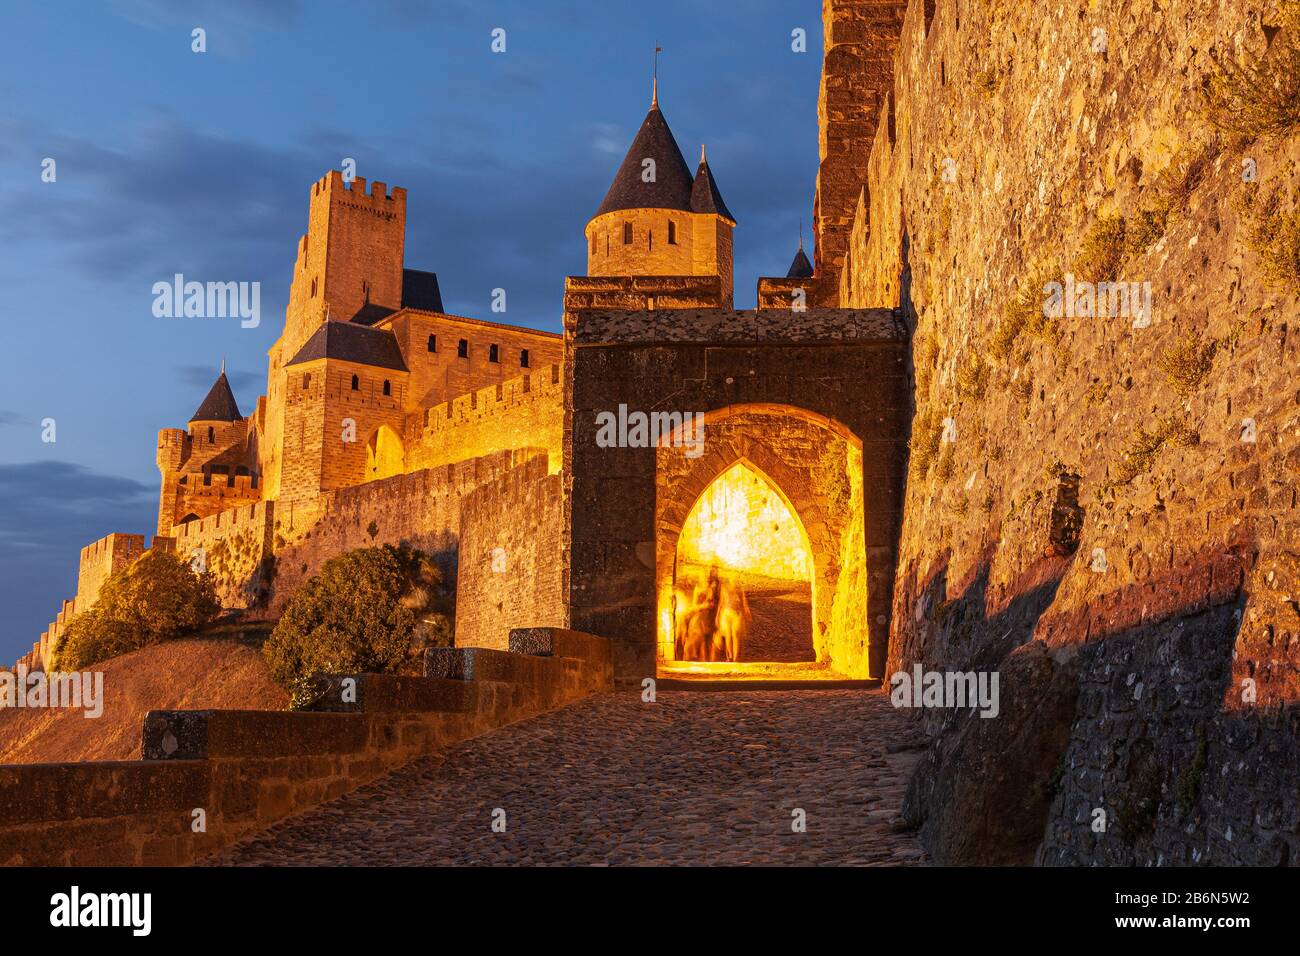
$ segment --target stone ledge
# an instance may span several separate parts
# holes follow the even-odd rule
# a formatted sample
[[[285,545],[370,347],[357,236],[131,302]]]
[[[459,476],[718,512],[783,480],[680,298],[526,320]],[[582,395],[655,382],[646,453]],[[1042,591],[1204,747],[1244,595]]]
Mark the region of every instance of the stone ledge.
[[[270,757],[359,752],[365,748],[369,739],[369,725],[359,714],[267,711],[150,711],[144,720],[142,753],[144,761],[191,760],[219,757]]]
[[[866,344],[876,342],[893,344],[907,340],[907,331],[894,310],[886,308],[860,309],[810,307],[801,311],[786,309],[737,310],[715,309],[669,309],[650,311],[595,309],[581,312],[573,331],[573,343],[579,346],[604,345],[740,344],[749,347],[796,343]]]
[[[318,674],[314,686],[319,696],[308,709],[312,712],[357,713],[420,712],[438,711],[462,713],[474,710],[478,704],[478,692],[463,681],[424,677],[404,676],[384,674]],[[355,681],[355,702],[345,701],[345,683],[348,679]]]
[[[209,768],[203,761],[179,761],[166,763],[123,761],[0,765],[0,827],[71,818],[90,819],[151,812],[185,810],[204,804],[209,788]]]
[[[608,663],[610,659],[610,646],[608,640],[584,632],[554,627],[513,628],[508,634],[508,646],[511,653],[530,656],[549,656],[578,658],[593,663]]]

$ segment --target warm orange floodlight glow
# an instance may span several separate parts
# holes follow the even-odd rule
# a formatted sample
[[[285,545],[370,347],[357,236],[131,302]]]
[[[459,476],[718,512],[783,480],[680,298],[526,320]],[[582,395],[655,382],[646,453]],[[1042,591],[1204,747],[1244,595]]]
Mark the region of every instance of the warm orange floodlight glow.
[[[754,571],[771,578],[806,580],[811,576],[812,562],[803,529],[785,501],[768,482],[743,462],[737,462],[714,481],[694,505],[682,529],[679,544],[679,561],[706,566],[716,565],[738,571]]]
[[[743,648],[753,618],[746,589],[759,581],[809,581],[813,563],[804,530],[786,502],[764,478],[745,463],[738,462],[714,480],[694,504],[682,528],[677,549],[677,580],[674,592],[675,618],[666,616],[660,627],[672,626],[673,658],[680,661],[711,662],[738,662],[745,659]]]

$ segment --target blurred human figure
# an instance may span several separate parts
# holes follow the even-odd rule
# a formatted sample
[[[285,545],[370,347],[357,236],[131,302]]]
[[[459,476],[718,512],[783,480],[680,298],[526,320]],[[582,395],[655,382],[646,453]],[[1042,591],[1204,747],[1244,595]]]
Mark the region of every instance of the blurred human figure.
[[[695,589],[686,612],[683,616],[682,637],[682,659],[697,661],[713,660],[713,648],[719,602],[720,584],[717,568],[712,567],[705,578]]]
[[[739,661],[744,637],[752,617],[744,588],[737,582],[728,581],[721,584],[714,637],[714,649],[718,656],[713,659],[734,662]]]

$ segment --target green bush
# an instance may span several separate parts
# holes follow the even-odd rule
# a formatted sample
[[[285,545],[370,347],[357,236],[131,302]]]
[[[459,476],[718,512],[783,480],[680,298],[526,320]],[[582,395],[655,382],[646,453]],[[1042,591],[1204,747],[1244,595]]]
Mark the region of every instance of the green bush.
[[[173,553],[152,548],[104,583],[94,608],[73,617],[64,631],[56,648],[51,669],[63,671],[81,669],[130,651],[188,634],[212,621],[221,610],[210,574],[197,574],[188,563]]]
[[[361,549],[331,559],[295,593],[262,650],[274,679],[295,694],[302,693],[316,673],[421,673],[424,648],[450,644],[451,626],[439,571],[429,556],[409,548],[387,546]]]

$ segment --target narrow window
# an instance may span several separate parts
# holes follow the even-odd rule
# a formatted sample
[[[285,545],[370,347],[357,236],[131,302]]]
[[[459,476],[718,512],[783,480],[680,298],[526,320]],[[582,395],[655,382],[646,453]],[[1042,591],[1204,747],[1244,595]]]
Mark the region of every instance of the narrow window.
[[[214,443],[215,439],[214,431],[214,427],[209,426],[207,432],[208,430],[208,443]]]
[[[437,351],[437,346],[436,335],[430,334],[427,341],[427,352],[433,353]]]
[[[383,385],[383,394],[387,396],[391,395],[391,384],[389,380],[384,380]]]
[[[499,363],[499,346],[495,344],[491,344],[489,347],[489,361],[493,363]]]
[[[311,281],[310,292],[310,296],[314,298],[317,294],[317,279],[313,277]]]
[[[648,230],[647,233],[648,248],[653,250],[653,234],[652,230]]]
[[[520,366],[524,368],[529,368],[530,366],[529,349],[522,349],[520,355]]]
[[[354,374],[351,378],[351,390],[355,391],[359,389],[359,377]]]
[[[633,243],[633,226],[631,222],[625,222],[623,229],[623,244],[627,245]]]
[[[363,301],[367,304],[369,301],[369,286],[368,281],[363,281]]]
[[[465,339],[460,339],[458,343],[458,358],[468,358],[468,341]]]
[[[676,229],[675,222],[669,220],[667,228],[667,238],[668,244],[676,244]]]
[[[310,373],[304,373],[302,381],[302,386],[304,390],[308,389],[310,385]]]

